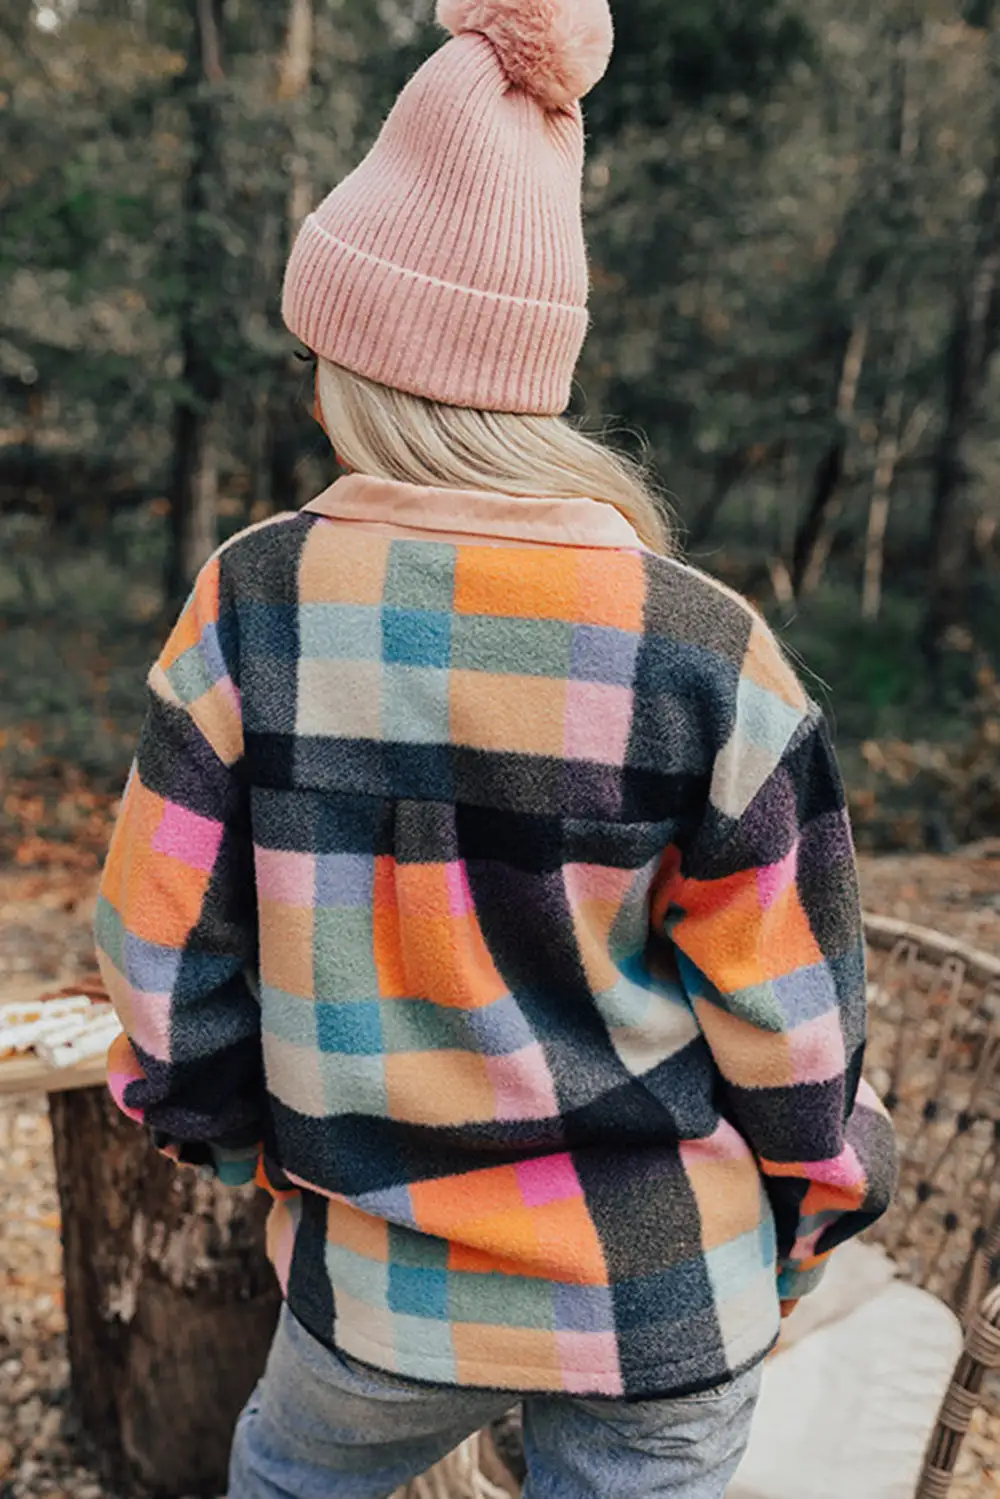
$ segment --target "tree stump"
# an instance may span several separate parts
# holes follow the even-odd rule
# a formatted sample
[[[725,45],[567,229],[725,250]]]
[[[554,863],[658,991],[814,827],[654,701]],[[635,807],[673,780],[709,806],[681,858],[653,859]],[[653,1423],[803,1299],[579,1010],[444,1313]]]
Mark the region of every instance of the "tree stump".
[[[164,1499],[225,1494],[229,1444],[238,1415],[263,1368],[281,1302],[262,1244],[267,1202],[251,1188],[235,1191],[202,1180],[194,1171],[175,1168],[152,1149],[144,1133],[120,1115],[103,1088],[51,1095],[50,1106],[63,1236],[65,1291],[72,1389],[81,1424],[112,1481],[132,1493],[146,1492]]]

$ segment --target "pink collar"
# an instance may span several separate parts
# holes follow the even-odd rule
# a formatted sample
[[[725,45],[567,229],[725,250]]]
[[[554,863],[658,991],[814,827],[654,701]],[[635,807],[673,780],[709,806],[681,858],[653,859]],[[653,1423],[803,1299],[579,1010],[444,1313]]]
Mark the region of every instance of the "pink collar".
[[[502,538],[543,544],[591,548],[642,549],[642,542],[628,521],[612,505],[587,498],[521,498],[483,492],[419,486],[354,474],[342,478],[304,507],[305,511],[344,521],[360,521],[441,534]]]

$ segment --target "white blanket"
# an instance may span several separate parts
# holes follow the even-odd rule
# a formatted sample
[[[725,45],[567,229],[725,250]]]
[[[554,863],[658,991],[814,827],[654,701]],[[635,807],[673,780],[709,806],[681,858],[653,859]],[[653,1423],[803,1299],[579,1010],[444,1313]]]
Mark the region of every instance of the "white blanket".
[[[962,1332],[955,1316],[930,1294],[900,1283],[890,1283],[842,1317],[815,1328],[768,1364],[750,1447],[727,1499],[913,1499],[926,1446],[962,1345]]]

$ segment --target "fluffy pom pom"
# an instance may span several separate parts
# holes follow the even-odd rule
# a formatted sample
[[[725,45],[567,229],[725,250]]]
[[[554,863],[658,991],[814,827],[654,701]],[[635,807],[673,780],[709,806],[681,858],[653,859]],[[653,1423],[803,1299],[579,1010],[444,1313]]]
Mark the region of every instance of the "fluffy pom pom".
[[[437,0],[437,19],[453,36],[471,32],[484,34],[494,46],[510,83],[534,96],[545,109],[561,110],[584,97],[604,75],[611,57],[614,37],[612,20],[607,0]]]

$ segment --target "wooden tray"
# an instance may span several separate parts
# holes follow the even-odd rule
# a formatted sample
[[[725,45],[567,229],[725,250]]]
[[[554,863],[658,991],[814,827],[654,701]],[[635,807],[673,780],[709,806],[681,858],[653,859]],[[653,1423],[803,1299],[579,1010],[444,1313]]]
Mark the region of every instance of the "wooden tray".
[[[16,1094],[64,1092],[83,1088],[104,1086],[106,1079],[106,1059],[101,1055],[73,1067],[53,1069],[31,1054],[0,1061],[0,1096]]]

